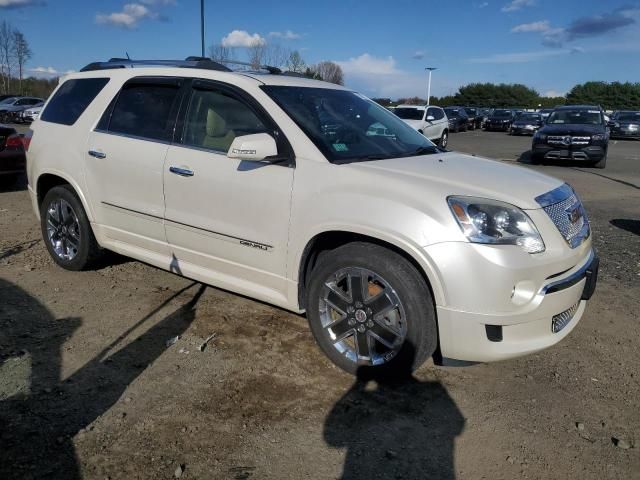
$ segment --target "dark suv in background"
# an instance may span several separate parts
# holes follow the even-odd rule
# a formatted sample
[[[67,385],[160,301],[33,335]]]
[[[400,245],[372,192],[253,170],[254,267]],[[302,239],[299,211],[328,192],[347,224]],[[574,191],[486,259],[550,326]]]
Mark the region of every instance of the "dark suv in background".
[[[610,134],[611,138],[640,138],[640,111],[617,111],[614,115],[609,123],[609,125],[611,132]]]
[[[506,132],[510,130],[512,123],[514,119],[514,111],[507,109],[495,109],[488,117],[485,123],[485,130],[490,131],[497,130]]]
[[[469,129],[473,130],[474,129],[478,129],[482,127],[483,119],[483,115],[480,109],[475,107],[463,107],[468,116],[469,125]]]
[[[454,132],[467,131],[469,128],[469,117],[466,111],[463,107],[447,107],[444,109],[449,122],[449,131]]]
[[[609,136],[609,130],[605,120],[603,111],[599,106],[578,105],[558,107],[550,114],[544,126],[536,132],[533,138],[531,162],[536,163],[545,160],[575,160],[588,162],[597,168],[605,168],[606,164]]]

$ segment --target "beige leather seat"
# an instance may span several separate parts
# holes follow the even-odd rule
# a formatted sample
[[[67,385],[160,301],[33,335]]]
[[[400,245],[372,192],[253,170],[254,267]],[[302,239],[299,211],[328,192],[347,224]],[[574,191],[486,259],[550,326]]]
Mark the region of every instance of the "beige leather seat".
[[[235,137],[233,130],[227,129],[226,120],[212,109],[208,109],[206,125],[206,132],[203,141],[203,147],[215,150],[227,152]]]

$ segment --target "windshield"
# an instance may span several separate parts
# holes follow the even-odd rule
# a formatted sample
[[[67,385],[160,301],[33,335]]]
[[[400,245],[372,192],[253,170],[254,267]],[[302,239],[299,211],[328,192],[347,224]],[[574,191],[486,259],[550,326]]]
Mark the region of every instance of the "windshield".
[[[0,104],[10,104],[14,103],[17,99],[16,97],[10,97],[5,99],[1,101],[0,100]]]
[[[447,108],[443,109],[445,110],[447,117],[451,117],[460,116],[461,114],[459,109],[454,109]]]
[[[519,121],[526,122],[526,121],[530,122],[534,121],[538,121],[540,120],[540,116],[539,114],[529,113],[523,113],[518,116],[516,120]]]
[[[511,111],[509,110],[495,110],[492,115],[492,116],[499,117],[510,117],[511,115]]]
[[[478,113],[476,108],[467,108],[465,107],[467,114],[472,115],[476,115]]]
[[[394,112],[399,118],[407,120],[422,120],[425,110],[416,108],[408,107],[399,107],[394,110]]]
[[[601,112],[598,110],[557,110],[550,115],[547,124],[584,124],[597,125],[603,123]]]
[[[616,117],[616,121],[623,122],[640,122],[640,112],[624,112],[626,113],[621,113]]]
[[[335,89],[282,86],[269,85],[261,87],[297,124],[322,152],[329,161],[337,163],[395,158],[436,153],[440,151],[435,145],[392,113],[369,99],[355,92]]]

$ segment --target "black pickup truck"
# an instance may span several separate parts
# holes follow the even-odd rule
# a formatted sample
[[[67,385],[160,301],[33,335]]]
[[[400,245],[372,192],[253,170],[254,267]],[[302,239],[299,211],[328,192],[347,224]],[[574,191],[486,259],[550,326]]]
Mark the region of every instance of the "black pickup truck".
[[[544,126],[537,131],[533,138],[531,159],[534,164],[546,160],[572,160],[590,163],[597,168],[605,168],[606,164],[609,138],[609,130],[605,121],[604,113],[599,106],[579,105],[575,106],[565,106],[557,108],[549,116]]]

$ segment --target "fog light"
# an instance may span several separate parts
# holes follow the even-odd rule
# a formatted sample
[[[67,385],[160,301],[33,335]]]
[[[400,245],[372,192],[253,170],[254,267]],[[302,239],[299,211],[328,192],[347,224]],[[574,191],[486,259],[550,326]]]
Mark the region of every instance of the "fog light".
[[[558,333],[568,325],[574,316],[580,304],[580,301],[570,308],[552,317],[552,333]]]

